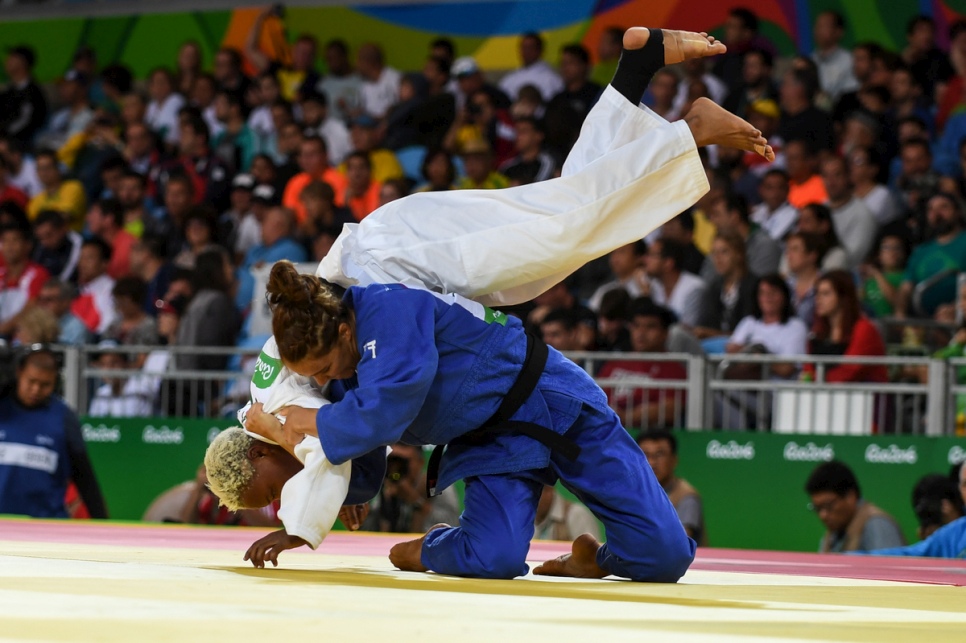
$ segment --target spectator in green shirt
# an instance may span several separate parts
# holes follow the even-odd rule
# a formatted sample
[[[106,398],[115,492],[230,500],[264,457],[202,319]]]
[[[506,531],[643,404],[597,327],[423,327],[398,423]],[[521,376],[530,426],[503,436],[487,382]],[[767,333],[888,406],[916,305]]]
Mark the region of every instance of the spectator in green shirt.
[[[863,305],[870,315],[877,318],[892,316],[894,312],[905,273],[905,266],[908,253],[906,242],[899,234],[887,234],[881,237],[875,253],[868,262],[861,265],[859,269],[862,279],[861,295]]]

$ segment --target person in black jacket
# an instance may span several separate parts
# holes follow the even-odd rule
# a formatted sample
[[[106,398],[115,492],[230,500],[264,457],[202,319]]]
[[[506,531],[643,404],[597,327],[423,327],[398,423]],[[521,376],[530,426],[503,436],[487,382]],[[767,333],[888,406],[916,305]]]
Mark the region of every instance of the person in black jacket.
[[[9,49],[5,62],[5,70],[10,82],[7,88],[0,96],[0,132],[16,139],[26,147],[30,146],[35,135],[43,126],[46,121],[48,109],[46,100],[42,91],[32,78],[32,70],[37,59],[32,48],[22,45]]]

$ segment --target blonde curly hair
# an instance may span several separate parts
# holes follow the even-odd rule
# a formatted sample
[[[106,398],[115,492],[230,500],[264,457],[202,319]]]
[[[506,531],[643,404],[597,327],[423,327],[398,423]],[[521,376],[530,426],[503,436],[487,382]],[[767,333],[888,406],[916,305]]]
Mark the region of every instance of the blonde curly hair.
[[[219,434],[208,447],[204,459],[208,481],[208,488],[220,499],[220,504],[235,512],[246,508],[241,500],[241,496],[250,484],[256,472],[248,457],[248,450],[255,440],[240,427],[230,427]]]

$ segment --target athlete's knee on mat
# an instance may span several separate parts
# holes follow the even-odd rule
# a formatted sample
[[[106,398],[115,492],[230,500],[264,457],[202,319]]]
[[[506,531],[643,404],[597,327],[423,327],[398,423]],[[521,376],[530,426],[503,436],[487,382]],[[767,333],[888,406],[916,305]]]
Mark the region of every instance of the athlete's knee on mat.
[[[529,540],[521,542],[517,539],[500,540],[480,539],[468,542],[472,550],[472,558],[477,571],[474,575],[481,578],[508,579],[523,575],[529,571],[525,561],[529,550]]]
[[[678,581],[685,573],[693,561],[696,549],[695,541],[686,536],[682,531],[680,536],[666,537],[652,540],[638,550],[640,555],[621,557],[615,557],[615,562],[619,569],[610,569],[611,573],[626,577],[638,582],[650,582],[673,583]]]

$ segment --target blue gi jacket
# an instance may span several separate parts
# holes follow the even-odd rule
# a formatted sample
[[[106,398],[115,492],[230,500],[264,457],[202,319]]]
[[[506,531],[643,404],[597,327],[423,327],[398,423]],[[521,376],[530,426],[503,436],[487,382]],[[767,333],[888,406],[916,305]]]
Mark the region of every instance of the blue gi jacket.
[[[526,350],[526,337],[520,320],[499,314],[489,314],[486,320],[429,292],[396,285],[376,285],[350,288],[343,299],[355,313],[357,346],[361,357],[355,378],[333,383],[330,393],[334,402],[319,409],[316,420],[320,442],[327,457],[336,464],[365,456],[375,449],[398,441],[415,445],[447,444],[484,424],[493,415],[520,373]],[[535,391],[511,419],[541,425],[562,435],[571,427],[585,404],[606,411],[606,396],[586,372],[551,348],[546,367]],[[439,490],[467,477],[545,468],[549,463],[550,449],[541,443],[520,434],[502,434],[479,445],[454,444],[448,448],[441,464]]]
[[[873,550],[867,553],[871,555],[892,556],[911,556],[966,559],[966,517],[962,517],[940,528],[927,538],[917,543],[902,547]]]

